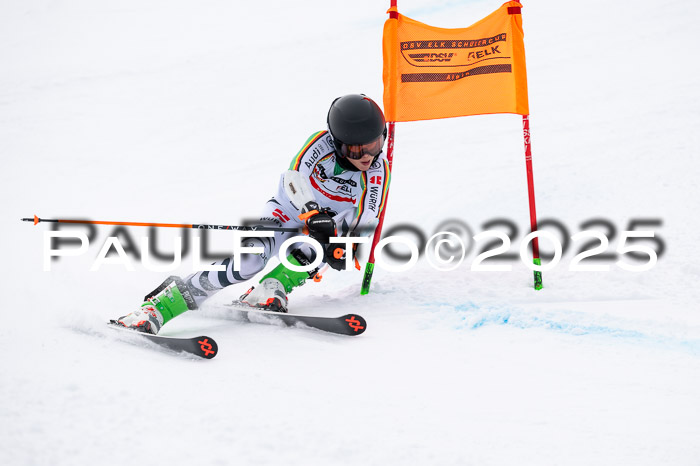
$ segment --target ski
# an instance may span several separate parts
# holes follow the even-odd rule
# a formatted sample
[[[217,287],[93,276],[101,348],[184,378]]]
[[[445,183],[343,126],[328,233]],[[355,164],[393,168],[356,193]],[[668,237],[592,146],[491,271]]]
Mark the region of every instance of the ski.
[[[160,346],[178,352],[184,352],[207,359],[211,359],[215,357],[218,352],[218,346],[214,339],[206,336],[192,337],[175,337],[156,335],[136,331],[127,328],[119,324],[114,320],[110,320],[108,325],[112,328],[136,335]]]
[[[239,301],[235,301],[225,307],[235,316],[240,316],[242,320],[253,323],[283,324],[289,327],[306,327],[330,333],[353,336],[360,335],[366,330],[367,324],[364,318],[357,314],[348,314],[341,316],[334,317],[291,314],[261,310],[252,307]]]

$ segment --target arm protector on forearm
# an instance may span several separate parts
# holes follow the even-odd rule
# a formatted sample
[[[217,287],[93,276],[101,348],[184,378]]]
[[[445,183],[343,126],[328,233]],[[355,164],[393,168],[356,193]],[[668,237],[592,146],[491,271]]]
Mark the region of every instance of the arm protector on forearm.
[[[299,172],[295,170],[289,170],[284,173],[284,189],[288,198],[295,208],[296,208],[301,212],[305,205],[310,202],[315,202],[315,198],[310,184],[307,178]]]

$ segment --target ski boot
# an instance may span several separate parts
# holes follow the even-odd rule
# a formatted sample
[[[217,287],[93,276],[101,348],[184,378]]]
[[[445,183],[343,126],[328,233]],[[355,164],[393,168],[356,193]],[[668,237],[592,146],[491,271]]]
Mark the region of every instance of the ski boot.
[[[252,287],[243,295],[240,297],[240,301],[254,307],[269,311],[285,313],[287,312],[288,301],[285,288],[280,281],[274,278],[264,278],[258,286]]]
[[[163,325],[175,317],[189,310],[197,309],[196,304],[187,286],[179,277],[171,276],[152,292],[144,298],[145,301],[138,310],[112,321],[115,324],[144,333],[157,334]]]
[[[259,285],[251,288],[239,298],[240,302],[247,304],[253,307],[268,311],[287,313],[288,303],[287,294],[291,292],[293,288],[303,285],[305,280],[316,275],[317,269],[307,272],[296,272],[286,268],[283,264],[279,264],[278,266],[260,280]],[[301,250],[294,250],[287,259],[290,263],[298,266],[307,265],[311,263]]]

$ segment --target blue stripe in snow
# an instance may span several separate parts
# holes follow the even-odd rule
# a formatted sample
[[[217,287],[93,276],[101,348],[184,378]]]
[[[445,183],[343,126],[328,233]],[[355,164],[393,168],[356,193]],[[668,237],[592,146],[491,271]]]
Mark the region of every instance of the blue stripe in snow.
[[[443,308],[452,308],[461,315],[462,323],[457,325],[455,329],[467,329],[474,330],[490,325],[506,325],[520,329],[543,329],[565,334],[577,336],[602,336],[619,339],[631,342],[659,345],[669,348],[681,349],[696,355],[700,355],[700,339],[677,337],[666,335],[657,335],[640,331],[590,323],[583,323],[569,322],[536,315],[536,310],[526,311],[515,308],[511,310],[495,308],[488,306],[480,306],[472,302],[468,302],[455,306],[448,303],[432,303]],[[576,312],[577,317],[582,314]]]

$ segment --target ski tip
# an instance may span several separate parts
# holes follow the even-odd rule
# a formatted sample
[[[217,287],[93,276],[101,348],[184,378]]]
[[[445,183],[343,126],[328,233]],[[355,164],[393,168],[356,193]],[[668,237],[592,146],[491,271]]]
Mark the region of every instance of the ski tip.
[[[366,330],[367,324],[365,319],[361,316],[357,314],[348,314],[341,317],[347,326],[347,330],[346,334],[353,336],[362,334]]]
[[[198,354],[201,357],[207,359],[211,359],[215,357],[218,353],[218,346],[214,339],[210,337],[205,336],[201,336],[195,338],[200,350]]]

